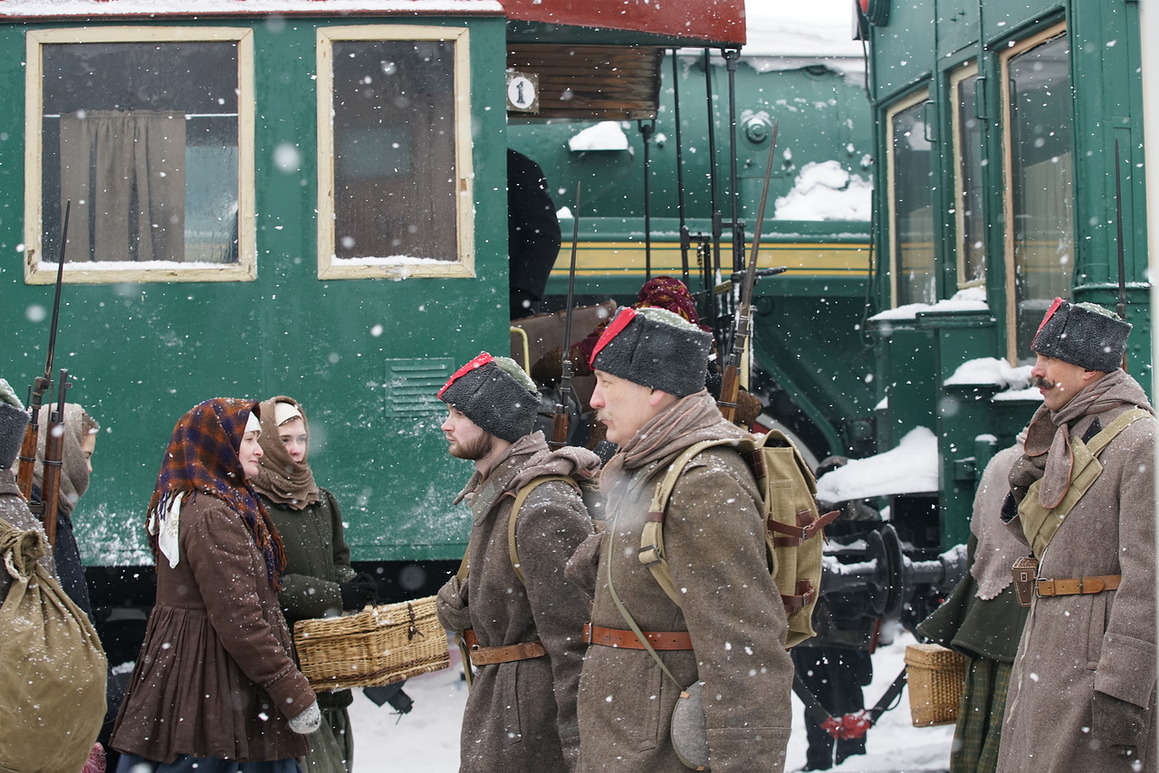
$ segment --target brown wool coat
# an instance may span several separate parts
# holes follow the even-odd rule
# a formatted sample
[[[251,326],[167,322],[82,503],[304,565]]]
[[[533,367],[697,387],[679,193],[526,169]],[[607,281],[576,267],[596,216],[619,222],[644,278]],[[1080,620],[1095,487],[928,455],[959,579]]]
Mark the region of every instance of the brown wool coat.
[[[563,482],[548,482],[537,487],[524,503],[516,525],[517,548],[525,585],[515,575],[509,552],[508,525],[517,489],[543,474],[596,475],[599,459],[586,449],[566,448],[550,453],[541,431],[517,440],[509,454],[481,481],[476,473],[465,490],[473,514],[466,598],[453,579],[440,593],[439,618],[448,631],[473,627],[480,648],[539,640],[548,652],[545,657],[483,666],[476,671],[462,722],[460,769],[463,773],[495,773],[499,771],[566,773],[573,770],[579,742],[576,718],[576,693],[583,656],[582,627],[587,618],[587,602],[581,591],[563,578],[564,565],[580,543],[593,532],[590,517],[576,489]]]
[[[1122,574],[1120,589],[1097,594],[1035,598],[1022,637],[1010,684],[998,768],[1001,772],[1070,773],[1077,771],[1155,771],[1156,717],[1156,641],[1154,539],[1154,419],[1142,418],[1123,431],[1102,453],[1103,472],[1059,528],[1043,555],[1038,576],[1053,579]],[[1136,767],[1107,741],[1121,736],[1128,718],[1140,722],[1140,765]],[[1104,428],[1129,404],[1099,414],[1084,416],[1070,425],[1071,439],[1084,437],[1096,417]],[[1137,389],[1140,406],[1149,407],[1141,389]],[[1018,517],[1009,524],[1021,534]]]
[[[600,485],[607,497],[608,525],[600,546],[592,620],[595,625],[618,629],[629,628],[610,595],[607,579],[610,564],[615,589],[642,631],[689,631],[695,651],[663,651],[658,654],[681,685],[672,684],[647,651],[592,645],[588,650],[580,683],[579,712],[581,739],[579,773],[683,773],[687,770],[672,751],[668,723],[680,688],[702,680],[712,773],[768,772],[783,770],[791,723],[790,692],[793,668],[784,646],[787,629],[785,613],[768,568],[759,495],[747,464],[732,449],[710,449],[691,461],[677,483],[669,503],[664,528],[666,550],[674,586],[683,594],[681,607],[672,602],[637,556],[644,519],[658,474],[681,450],[701,439],[738,436],[741,432],[723,420],[707,395],[707,408],[673,432],[676,438],[644,464],[610,479],[607,467]],[[660,432],[666,421],[677,420],[677,405],[643,429]]]
[[[265,562],[239,515],[218,499],[201,494],[181,507],[179,532],[180,560],[175,568],[160,554],[157,567],[157,599],[148,621],[146,637],[112,736],[112,747],[155,761],[168,762],[182,754],[240,761],[267,761],[301,756],[309,750],[306,738],[289,730],[288,720],[308,708],[316,697],[290,657],[290,638],[275,591],[268,581]]]

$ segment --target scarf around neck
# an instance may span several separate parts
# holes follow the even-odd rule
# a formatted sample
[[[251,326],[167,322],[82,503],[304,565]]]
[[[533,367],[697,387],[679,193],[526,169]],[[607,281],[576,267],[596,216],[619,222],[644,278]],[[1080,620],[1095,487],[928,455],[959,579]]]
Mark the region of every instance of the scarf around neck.
[[[65,403],[63,423],[61,470],[58,509],[65,515],[71,515],[79,498],[86,492],[90,482],[90,473],[81,444],[84,438],[84,419],[87,414],[79,404]],[[56,403],[42,406],[39,415],[39,429],[33,479],[34,488],[43,493],[43,478],[46,443],[49,433],[50,414]]]
[[[286,560],[282,542],[266,510],[245,477],[238,453],[249,415],[259,407],[255,401],[231,398],[213,398],[197,405],[178,420],[168,445],[148,508],[146,530],[156,560],[159,549],[157,535],[161,531],[175,497],[184,496],[186,504],[198,495],[207,495],[220,500],[240,516],[265,560],[268,581],[279,590]]]
[[[601,475],[601,489],[607,491],[628,473],[652,462],[672,456],[702,440],[745,437],[749,434],[724,419],[714,399],[705,389],[682,398],[644,424],[630,440],[607,462]]]
[[[1155,413],[1140,385],[1122,370],[1116,370],[1089,384],[1057,411],[1051,411],[1044,405],[1038,408],[1026,430],[1025,454],[1014,464],[1010,474],[1011,489],[1016,501],[1020,503],[1033,482],[1042,480],[1038,490],[1039,504],[1048,509],[1054,508],[1059,504],[1069,488],[1073,457],[1070,434],[1071,425],[1086,416],[1099,414],[1121,407],[1139,407]]]
[[[273,502],[286,506],[294,510],[302,510],[320,501],[320,494],[311,469],[305,457],[301,463],[293,461],[279,437],[279,428],[276,422],[275,403],[284,403],[294,406],[299,412],[308,435],[309,424],[301,405],[290,397],[277,396],[262,402],[259,407],[262,431],[259,440],[264,454],[260,462],[260,471],[250,482],[253,488]]]

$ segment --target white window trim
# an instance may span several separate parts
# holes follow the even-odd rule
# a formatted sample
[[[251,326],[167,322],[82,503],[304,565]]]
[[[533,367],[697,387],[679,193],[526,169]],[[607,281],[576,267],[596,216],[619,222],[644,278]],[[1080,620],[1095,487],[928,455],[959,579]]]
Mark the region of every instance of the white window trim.
[[[318,168],[318,278],[323,279],[360,279],[377,278],[400,279],[415,277],[466,278],[475,276],[473,175],[470,106],[469,30],[465,28],[411,25],[323,27],[317,29]],[[336,259],[334,182],[333,79],[333,44],[337,41],[361,41],[388,41],[433,40],[454,42],[454,83],[456,193],[457,259],[448,261],[416,260],[412,262],[366,262]]]
[[[966,271],[966,255],[969,247],[963,243],[965,228],[965,215],[963,182],[961,175],[963,152],[962,142],[963,129],[959,107],[959,90],[963,81],[979,74],[978,62],[974,61],[961,66],[949,78],[949,91],[951,102],[951,124],[953,163],[953,187],[955,215],[955,231],[954,235],[957,270],[957,287],[961,289],[978,286],[985,287],[987,266],[983,265],[983,276],[979,279],[963,281]],[[979,99],[980,95],[976,89],[975,97]],[[982,213],[976,213],[976,217],[982,218]]]
[[[890,105],[886,112],[886,130],[888,139],[885,147],[887,167],[886,171],[888,220],[889,225],[890,297],[891,308],[896,308],[898,295],[899,255],[897,225],[895,173],[896,163],[893,144],[893,121],[897,114],[929,101],[931,93],[927,87]]]
[[[128,264],[115,263],[106,268],[93,268],[101,263],[65,261],[63,282],[102,284],[129,282],[206,282],[253,281],[256,277],[256,235],[254,213],[254,122],[253,34],[251,29],[216,27],[203,28],[139,26],[36,30],[28,31],[26,39],[25,173],[24,277],[27,284],[53,284],[58,269],[55,260],[42,264],[42,157],[43,75],[42,46],[46,44],[214,41],[233,41],[237,44],[238,77],[238,263],[213,266],[166,261],[150,261],[133,268],[122,268]]]

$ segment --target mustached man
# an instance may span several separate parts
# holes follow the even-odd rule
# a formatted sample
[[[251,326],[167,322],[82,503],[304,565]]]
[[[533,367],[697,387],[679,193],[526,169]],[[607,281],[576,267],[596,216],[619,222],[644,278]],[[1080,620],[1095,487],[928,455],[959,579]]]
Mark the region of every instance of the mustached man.
[[[1025,570],[1024,591],[1033,597],[1011,677],[998,761],[998,771],[1136,771],[1156,771],[1156,648],[1154,528],[1154,412],[1140,384],[1120,368],[1131,326],[1098,305],[1054,299],[1030,346],[1038,357],[1031,374],[1044,399],[1027,428],[1024,453],[1012,466],[1003,517],[1038,561],[1037,572]]]

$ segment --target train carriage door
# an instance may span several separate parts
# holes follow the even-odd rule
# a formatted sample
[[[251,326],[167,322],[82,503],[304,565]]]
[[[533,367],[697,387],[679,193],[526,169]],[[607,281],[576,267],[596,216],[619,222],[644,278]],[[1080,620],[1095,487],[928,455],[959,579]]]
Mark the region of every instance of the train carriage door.
[[[1069,297],[1075,263],[1073,167],[1073,102],[1070,71],[1070,46],[1064,25],[1058,25],[1008,47],[1001,56],[1003,118],[1005,250],[1007,297],[1007,354],[1012,363],[1029,352],[1030,341],[1049,303],[1055,296]]]

